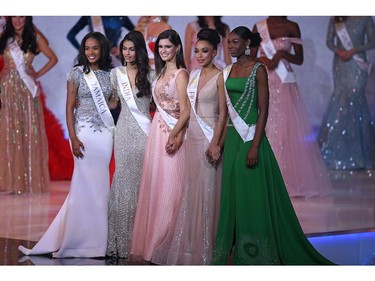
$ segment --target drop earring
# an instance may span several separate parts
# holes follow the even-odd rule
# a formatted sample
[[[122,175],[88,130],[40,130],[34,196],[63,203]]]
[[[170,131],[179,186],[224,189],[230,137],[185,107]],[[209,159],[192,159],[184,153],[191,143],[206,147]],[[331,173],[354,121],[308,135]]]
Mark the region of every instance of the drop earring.
[[[250,49],[248,44],[246,47],[245,54],[246,56],[250,56]]]

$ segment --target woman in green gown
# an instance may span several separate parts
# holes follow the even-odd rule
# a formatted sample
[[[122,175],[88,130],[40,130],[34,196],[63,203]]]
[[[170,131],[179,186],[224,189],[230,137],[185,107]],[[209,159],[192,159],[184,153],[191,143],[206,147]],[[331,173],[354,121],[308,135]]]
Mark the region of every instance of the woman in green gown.
[[[219,265],[230,264],[247,264],[262,265],[279,264],[294,265],[333,264],[316,251],[305,236],[293,208],[278,165],[265,133],[265,129],[268,113],[268,102],[269,98],[267,72],[264,65],[250,57],[250,48],[258,46],[261,40],[259,33],[252,33],[247,27],[241,26],[234,29],[230,34],[228,41],[231,56],[237,58],[237,62],[224,68],[224,78],[226,82],[228,110],[230,117],[227,127],[224,146],[221,202],[219,222],[214,248],[214,255],[211,263]]]

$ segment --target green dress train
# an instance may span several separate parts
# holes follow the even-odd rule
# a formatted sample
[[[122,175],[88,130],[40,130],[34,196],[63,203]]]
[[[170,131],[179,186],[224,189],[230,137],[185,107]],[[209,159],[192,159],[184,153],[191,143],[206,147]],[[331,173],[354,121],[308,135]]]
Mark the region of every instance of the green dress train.
[[[211,264],[222,265],[227,264],[233,247],[233,264],[269,265],[274,264],[296,265],[333,264],[316,251],[305,236],[295,213],[282,177],[278,164],[265,134],[263,135],[259,148],[259,155],[257,167],[251,169],[246,166],[247,153],[252,141],[244,142],[229,120],[224,148],[220,215],[219,222],[214,248],[214,254]],[[257,62],[248,78],[229,78],[226,82],[226,87],[232,104],[243,120],[249,125],[256,124],[258,116],[258,95],[256,77],[257,68],[262,64]],[[250,86],[247,92],[243,94],[247,81]]]

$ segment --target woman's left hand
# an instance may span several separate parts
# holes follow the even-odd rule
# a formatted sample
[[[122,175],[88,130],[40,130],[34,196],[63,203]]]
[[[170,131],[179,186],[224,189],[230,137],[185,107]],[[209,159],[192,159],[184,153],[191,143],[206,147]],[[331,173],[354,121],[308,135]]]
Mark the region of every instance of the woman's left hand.
[[[246,161],[246,165],[251,169],[255,168],[258,163],[258,149],[254,147],[250,146],[249,150],[248,151]]]

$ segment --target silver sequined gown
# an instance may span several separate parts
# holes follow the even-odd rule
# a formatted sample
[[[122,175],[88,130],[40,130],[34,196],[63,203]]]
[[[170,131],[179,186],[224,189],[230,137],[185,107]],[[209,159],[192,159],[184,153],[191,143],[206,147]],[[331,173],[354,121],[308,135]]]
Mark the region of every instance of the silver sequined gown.
[[[115,133],[114,152],[116,166],[111,189],[109,203],[109,215],[108,236],[107,255],[123,258],[127,258],[129,253],[130,244],[138,198],[138,193],[140,182],[145,146],[147,136],[138,124],[136,120],[131,113],[118,87],[115,69],[110,74],[112,86],[116,90],[122,105]],[[138,98],[136,94],[139,90],[132,88],[133,96],[140,111],[151,119],[149,109],[151,97],[142,97]],[[149,78],[152,79],[152,73]]]
[[[368,73],[360,68],[354,59],[344,62],[335,53],[333,61],[333,70],[334,89],[331,99],[322,120],[322,124],[318,137],[320,148],[326,164],[331,169],[341,170],[370,169],[375,168],[375,127],[369,109],[365,94]],[[370,49],[375,48],[375,32],[374,23],[371,17],[348,17],[345,23],[346,28],[353,44],[358,51],[358,55],[364,59],[366,58],[365,51]],[[333,18],[331,18],[328,29],[327,40],[327,47],[333,51],[337,48],[344,49],[335,31],[335,26]],[[374,77],[373,70],[371,76]]]

